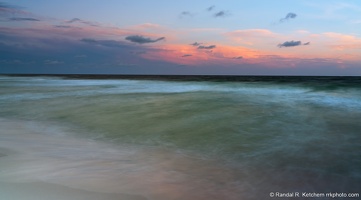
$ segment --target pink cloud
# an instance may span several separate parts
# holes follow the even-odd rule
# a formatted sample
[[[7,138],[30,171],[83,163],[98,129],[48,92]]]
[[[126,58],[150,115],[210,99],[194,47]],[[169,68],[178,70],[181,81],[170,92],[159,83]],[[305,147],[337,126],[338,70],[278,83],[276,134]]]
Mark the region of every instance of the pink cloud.
[[[23,35],[33,39],[48,39],[55,40],[59,38],[65,38],[72,41],[78,42],[84,38],[89,38],[101,41],[118,41],[125,42],[129,45],[135,45],[130,42],[125,40],[126,37],[134,35],[141,36],[145,38],[166,38],[166,42],[147,44],[146,50],[139,48],[139,54],[133,54],[144,59],[155,61],[162,61],[170,63],[197,66],[213,64],[223,66],[228,65],[261,64],[265,66],[277,68],[282,67],[291,67],[299,65],[299,63],[319,61],[319,63],[328,62],[341,63],[341,61],[355,61],[361,59],[360,53],[355,51],[361,50],[361,38],[351,35],[330,32],[317,34],[313,34],[306,30],[299,30],[289,35],[285,35],[273,32],[267,29],[255,29],[237,30],[225,33],[225,30],[214,28],[206,28],[179,30],[157,24],[150,23],[146,23],[122,28],[110,26],[103,24],[75,18],[67,21],[53,20],[45,21],[41,23],[31,24],[25,28],[4,27],[0,28],[0,32],[10,34]],[[311,42],[311,45],[301,45],[291,50],[286,48],[280,49],[276,45],[291,40],[298,41],[302,41],[302,44]],[[44,45],[44,48],[62,48],[58,46],[46,46],[46,42],[40,43],[34,42],[31,44]],[[202,42],[203,48],[196,47],[191,45],[195,41]]]
[[[248,29],[244,30],[238,30],[226,33],[224,35],[233,41],[239,43],[249,45],[254,45],[258,43],[264,42],[266,40],[272,40],[278,37],[279,37],[279,35],[270,31],[271,30],[263,29]]]
[[[274,36],[278,35],[266,29],[248,29],[244,30],[238,30],[226,33],[227,36],[236,37],[243,37],[252,38],[269,37],[276,37]]]
[[[129,29],[142,30],[156,30],[162,29],[166,28],[158,24],[150,23],[144,23],[142,24],[141,24],[129,27]]]
[[[324,36],[329,40],[326,42],[330,43],[327,45],[333,49],[339,50],[341,51],[351,49],[361,49],[361,38],[356,37],[356,36],[344,34],[329,32],[321,34]]]

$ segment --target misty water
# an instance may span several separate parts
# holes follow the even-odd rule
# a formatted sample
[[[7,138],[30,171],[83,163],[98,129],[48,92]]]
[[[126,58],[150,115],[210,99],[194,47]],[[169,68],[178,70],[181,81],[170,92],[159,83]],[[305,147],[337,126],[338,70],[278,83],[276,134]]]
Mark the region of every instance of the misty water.
[[[66,187],[102,193],[104,198],[125,199],[268,199],[270,192],[338,192],[357,193],[361,187],[361,78],[357,77],[211,77],[207,76],[95,77],[28,76],[24,77],[2,76],[0,80],[0,159],[0,182],[10,188],[16,188],[22,183],[50,183]],[[66,197],[66,192],[58,196],[59,200]],[[91,192],[83,195],[92,196]]]

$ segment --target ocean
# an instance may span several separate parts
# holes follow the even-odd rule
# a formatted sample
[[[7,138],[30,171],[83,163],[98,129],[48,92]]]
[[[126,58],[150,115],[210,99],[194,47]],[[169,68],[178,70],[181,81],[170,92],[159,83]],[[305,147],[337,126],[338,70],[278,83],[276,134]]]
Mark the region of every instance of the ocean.
[[[18,194],[15,188],[20,188],[34,192],[56,199],[75,199],[84,197],[98,199],[178,199],[228,199],[272,199],[272,195],[301,194],[305,192],[314,194],[343,193],[355,198],[361,190],[361,77],[241,76],[134,76],[88,75],[39,75],[35,76],[0,76],[0,167],[0,192],[14,199],[29,199],[29,196]],[[56,195],[57,187],[61,187],[64,192]]]

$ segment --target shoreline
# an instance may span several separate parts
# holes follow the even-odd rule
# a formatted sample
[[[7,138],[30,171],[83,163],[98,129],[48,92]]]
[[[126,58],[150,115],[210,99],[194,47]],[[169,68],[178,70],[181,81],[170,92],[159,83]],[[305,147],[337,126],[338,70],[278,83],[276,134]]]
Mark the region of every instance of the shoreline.
[[[121,192],[97,191],[93,191],[80,184],[72,184],[70,180],[57,180],[53,178],[62,176],[66,176],[66,168],[71,168],[77,166],[70,164],[76,161],[71,154],[70,150],[80,150],[81,146],[77,149],[76,145],[88,146],[88,148],[95,147],[91,141],[82,140],[78,138],[70,138],[61,134],[55,135],[47,134],[41,131],[56,130],[51,127],[44,128],[44,126],[36,130],[34,125],[39,125],[32,122],[17,120],[2,119],[0,121],[1,128],[0,133],[0,192],[2,197],[6,197],[6,199],[23,200],[52,199],[56,200],[69,199],[86,199],[95,200],[99,199],[112,200],[126,199],[127,200],[141,200],[148,199],[140,195],[129,194]],[[58,143],[64,143],[64,146],[55,147]],[[66,152],[66,148],[69,148],[69,152]],[[60,152],[57,156],[56,150]],[[63,148],[63,155],[60,154]],[[73,175],[69,174],[68,178]],[[70,142],[70,145],[65,143]]]
[[[77,135],[73,132],[68,132],[52,123],[17,120],[0,118],[0,155],[0,187],[0,193],[13,200],[52,199],[57,200],[76,199],[102,199],[116,200],[120,199],[133,200],[166,200],[171,199],[176,200],[191,199],[204,200],[208,199],[231,200],[245,199],[249,200],[258,199],[266,199],[270,193],[275,191],[284,192],[325,192],[329,191],[342,192],[357,192],[360,178],[356,177],[349,177],[318,171],[297,168],[275,169],[267,170],[266,163],[261,166],[249,166],[245,165],[229,166],[219,160],[202,159],[180,153],[154,147],[123,145],[116,145],[87,138]],[[23,191],[27,194],[21,195],[18,191]],[[77,130],[72,127],[71,131]]]
[[[146,200],[146,198],[142,196],[128,194],[122,193],[106,193],[96,192],[79,189],[69,187],[57,184],[45,182],[18,182],[14,183],[10,182],[4,182],[0,181],[0,192],[3,198],[17,200],[35,200],[42,199],[63,200],[68,199],[77,200],[81,200],[85,199],[90,200],[100,200],[98,199],[107,200]]]
[[[0,119],[0,153],[6,155],[0,158],[0,194],[10,197],[6,199],[23,200],[46,198],[57,200],[58,199],[125,199],[129,200],[156,199],[208,199],[212,197],[219,199],[239,199],[240,188],[234,185],[238,180],[232,176],[233,172],[224,168],[210,161],[191,158],[184,155],[157,149],[138,147],[120,147],[109,144],[77,137],[72,137],[67,134],[53,134],[45,133],[59,128],[49,127],[45,128],[31,122]],[[22,196],[16,191],[20,190],[26,193]],[[94,198],[87,198],[93,195]]]

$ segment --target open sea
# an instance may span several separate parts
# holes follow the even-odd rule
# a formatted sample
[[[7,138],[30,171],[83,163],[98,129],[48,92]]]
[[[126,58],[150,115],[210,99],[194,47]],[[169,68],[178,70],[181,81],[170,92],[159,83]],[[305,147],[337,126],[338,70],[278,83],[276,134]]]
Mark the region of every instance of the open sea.
[[[361,190],[361,77],[207,76],[126,76],[84,75],[40,76],[0,76],[0,182],[9,192],[28,183],[47,183],[64,187],[73,194],[71,188],[84,191],[89,196],[104,195],[100,199],[196,200],[211,199],[237,200],[286,198],[286,195],[307,194],[345,193],[350,199],[356,199]],[[16,199],[27,199],[19,194],[8,192],[7,196]],[[52,199],[69,199],[65,192]],[[47,186],[39,185],[38,191],[46,190]],[[329,199],[323,196],[316,199]]]

